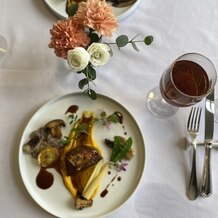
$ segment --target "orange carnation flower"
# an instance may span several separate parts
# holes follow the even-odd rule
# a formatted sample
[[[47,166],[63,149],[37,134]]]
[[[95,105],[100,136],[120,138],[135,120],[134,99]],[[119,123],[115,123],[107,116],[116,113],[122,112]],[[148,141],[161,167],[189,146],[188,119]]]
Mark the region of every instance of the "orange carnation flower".
[[[67,59],[67,52],[72,49],[76,47],[83,47],[85,48],[90,43],[90,39],[82,26],[76,22],[74,18],[68,18],[70,19],[60,20],[54,24],[52,29],[50,31],[52,38],[51,36],[51,41],[49,45],[49,48],[53,48],[55,53],[57,56],[62,58]]]
[[[118,25],[117,20],[115,16],[112,11],[111,7],[104,1],[106,0],[86,0],[88,1],[79,3],[79,6],[77,11],[74,17],[77,21],[83,25],[88,27],[91,28],[99,33],[103,36],[111,36],[113,32],[117,29]]]

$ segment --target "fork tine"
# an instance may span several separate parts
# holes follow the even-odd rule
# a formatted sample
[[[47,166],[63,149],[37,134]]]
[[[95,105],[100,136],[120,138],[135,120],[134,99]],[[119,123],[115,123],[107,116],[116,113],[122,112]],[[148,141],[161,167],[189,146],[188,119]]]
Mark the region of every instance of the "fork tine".
[[[201,116],[202,108],[198,108],[198,116],[196,120],[197,126],[196,127],[196,131],[199,131],[200,121]],[[197,122],[197,120],[198,120],[198,121]]]
[[[198,115],[199,117],[199,107],[198,109],[197,107],[196,112],[193,117],[194,117],[193,120],[193,128],[191,128],[195,131],[197,131],[198,119],[199,121],[198,117],[199,119]]]
[[[191,125],[192,121],[191,121],[193,118],[193,112],[194,108],[192,108],[190,112],[187,124],[187,129],[190,129],[191,127]]]
[[[192,116],[190,129],[193,130],[195,129],[196,123],[196,107],[194,107]]]
[[[188,130],[192,130],[194,126],[195,116],[196,112],[196,108],[194,107],[193,107],[190,112],[189,116],[188,125]]]
[[[199,108],[193,107],[190,112],[187,125],[187,129],[189,130],[198,131],[199,129],[200,124],[200,120],[202,109],[203,108]]]

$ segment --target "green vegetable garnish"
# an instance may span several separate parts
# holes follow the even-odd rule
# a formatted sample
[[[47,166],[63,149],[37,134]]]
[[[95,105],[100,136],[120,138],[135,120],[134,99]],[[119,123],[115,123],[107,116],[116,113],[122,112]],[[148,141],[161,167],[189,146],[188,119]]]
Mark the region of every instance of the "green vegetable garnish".
[[[131,147],[132,145],[132,138],[130,137],[126,140],[124,144],[121,143],[121,138],[119,136],[115,136],[114,139],[114,144],[111,157],[110,161],[114,162],[115,164],[118,161],[122,160],[125,156]]]

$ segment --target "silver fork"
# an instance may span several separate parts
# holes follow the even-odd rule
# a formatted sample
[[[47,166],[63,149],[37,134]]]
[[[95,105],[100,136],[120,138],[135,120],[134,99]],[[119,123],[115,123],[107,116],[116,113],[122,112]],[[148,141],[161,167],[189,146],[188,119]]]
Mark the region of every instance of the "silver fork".
[[[191,139],[191,143],[193,146],[193,152],[192,167],[190,179],[188,189],[187,194],[190,200],[194,200],[198,197],[199,193],[197,178],[196,167],[196,138],[199,132],[200,120],[202,108],[197,108],[195,107],[191,109],[188,120],[187,126],[187,130],[192,140]]]

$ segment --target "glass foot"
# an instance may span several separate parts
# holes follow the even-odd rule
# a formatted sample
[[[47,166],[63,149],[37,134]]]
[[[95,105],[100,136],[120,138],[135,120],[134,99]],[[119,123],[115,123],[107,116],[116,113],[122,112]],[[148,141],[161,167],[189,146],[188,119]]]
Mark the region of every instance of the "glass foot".
[[[215,99],[214,103],[215,102],[214,108],[215,112],[214,119],[215,122],[218,123],[218,99]]]
[[[162,97],[160,92],[159,87],[156,87],[150,91],[147,96],[147,106],[150,112],[155,116],[159,118],[165,118],[173,116],[179,109],[178,107],[175,107],[167,103]]]
[[[0,35],[0,59],[4,56],[7,51],[7,43],[4,37]]]

